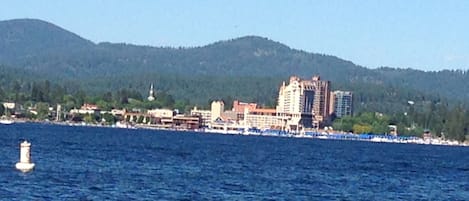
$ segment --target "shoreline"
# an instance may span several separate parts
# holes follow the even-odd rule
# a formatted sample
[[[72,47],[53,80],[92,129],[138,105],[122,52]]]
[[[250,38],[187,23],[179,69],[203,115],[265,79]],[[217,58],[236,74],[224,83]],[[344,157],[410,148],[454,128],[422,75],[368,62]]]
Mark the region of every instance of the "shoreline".
[[[27,123],[48,124],[75,127],[97,127],[123,129],[133,129],[156,130],[175,132],[191,132],[203,134],[234,135],[256,136],[279,137],[286,137],[310,139],[329,140],[358,141],[377,143],[415,144],[445,146],[450,146],[469,147],[469,142],[460,142],[453,140],[443,140],[435,138],[427,139],[413,136],[411,137],[395,136],[375,134],[353,134],[333,133],[329,134],[327,133],[311,132],[311,131],[300,133],[285,133],[264,131],[258,132],[235,131],[227,132],[222,130],[204,129],[205,128],[191,130],[189,129],[165,128],[145,125],[130,125],[124,124],[120,125],[116,124],[111,125],[82,123],[47,121],[36,121],[26,120],[15,120],[15,123]]]

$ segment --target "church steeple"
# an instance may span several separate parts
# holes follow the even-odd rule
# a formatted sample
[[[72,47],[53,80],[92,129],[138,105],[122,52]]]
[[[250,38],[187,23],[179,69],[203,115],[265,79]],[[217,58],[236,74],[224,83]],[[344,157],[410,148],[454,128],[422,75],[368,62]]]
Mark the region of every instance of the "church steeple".
[[[155,100],[154,93],[153,84],[151,84],[148,98],[146,98],[150,101],[151,101]]]

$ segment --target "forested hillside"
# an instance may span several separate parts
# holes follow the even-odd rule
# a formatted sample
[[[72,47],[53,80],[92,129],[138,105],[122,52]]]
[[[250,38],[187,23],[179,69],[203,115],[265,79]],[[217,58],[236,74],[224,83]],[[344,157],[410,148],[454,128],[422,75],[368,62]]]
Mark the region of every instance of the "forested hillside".
[[[22,19],[19,20],[0,21],[0,56],[2,91],[7,92],[16,90],[26,94],[31,92],[33,82],[48,80],[53,84],[63,86],[64,90],[71,92],[83,91],[89,94],[102,94],[108,92],[112,93],[122,89],[131,89],[146,95],[150,83],[154,83],[158,91],[170,94],[177,99],[186,100],[192,104],[205,105],[211,99],[239,99],[247,101],[254,101],[271,106],[275,104],[278,88],[283,80],[287,80],[290,75],[298,75],[306,79],[314,75],[320,75],[322,79],[331,80],[333,89],[352,90],[355,94],[355,111],[401,112],[407,108],[407,101],[435,101],[466,102],[469,98],[469,76],[467,71],[454,71],[426,72],[409,69],[385,68],[369,69],[333,56],[311,53],[293,49],[283,44],[259,36],[249,36],[218,42],[200,47],[156,47],[106,43],[95,44],[55,25],[40,20]],[[11,95],[2,97],[12,99]]]

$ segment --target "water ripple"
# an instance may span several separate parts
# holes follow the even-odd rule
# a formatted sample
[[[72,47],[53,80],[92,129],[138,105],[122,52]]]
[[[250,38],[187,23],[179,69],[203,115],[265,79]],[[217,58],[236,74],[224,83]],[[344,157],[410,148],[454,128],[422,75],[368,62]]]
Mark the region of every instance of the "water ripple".
[[[440,147],[430,146],[302,139],[248,136],[213,135],[142,130],[133,130],[102,128],[70,127],[30,124],[18,124],[1,128],[0,143],[0,200],[469,200],[469,157],[469,149],[458,147]],[[33,159],[37,166],[33,172],[25,174],[14,170],[14,164],[18,159],[18,143],[20,138],[27,138],[33,142]]]

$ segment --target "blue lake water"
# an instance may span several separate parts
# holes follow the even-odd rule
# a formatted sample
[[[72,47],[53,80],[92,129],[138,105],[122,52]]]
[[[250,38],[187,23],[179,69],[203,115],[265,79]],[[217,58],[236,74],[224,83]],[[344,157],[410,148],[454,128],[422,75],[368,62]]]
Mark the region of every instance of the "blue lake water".
[[[38,124],[0,125],[0,200],[7,200],[469,200],[469,148],[406,144],[391,144],[351,141],[316,140],[310,139],[253,136],[220,135],[186,132],[176,132],[145,130],[133,130],[110,128],[72,127]],[[24,174],[13,168],[19,157],[19,141],[25,138],[32,142],[32,157],[37,166],[33,172]]]

